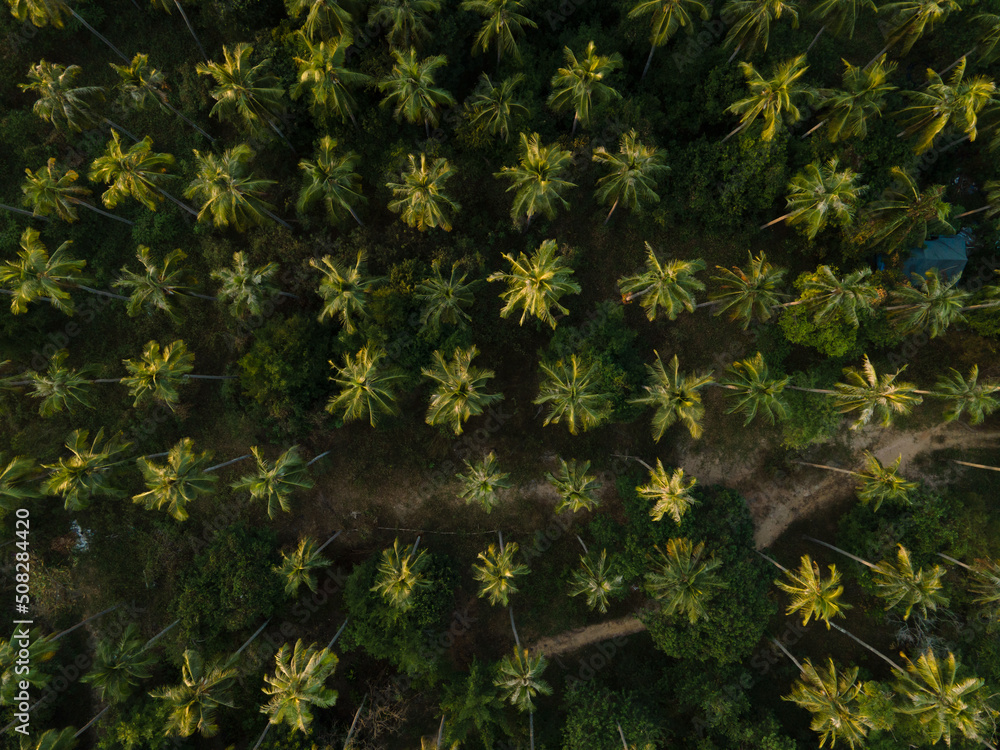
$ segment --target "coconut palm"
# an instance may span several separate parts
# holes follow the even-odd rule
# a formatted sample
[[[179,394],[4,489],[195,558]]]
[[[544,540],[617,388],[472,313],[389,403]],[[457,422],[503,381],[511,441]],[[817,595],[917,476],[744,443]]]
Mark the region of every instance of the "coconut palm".
[[[920,37],[932,30],[936,24],[944,21],[952,11],[961,11],[960,5],[954,0],[902,0],[880,6],[879,13],[888,17],[893,28],[888,34],[887,48],[900,43],[899,54],[905,56]]]
[[[509,474],[500,470],[497,462],[495,453],[491,451],[488,455],[474,464],[467,460],[463,461],[467,470],[465,474],[456,474],[461,486],[461,490],[458,494],[459,498],[464,500],[466,504],[479,503],[488,514],[499,503],[498,490],[507,489],[513,486],[509,479]]]
[[[787,406],[782,395],[791,378],[771,378],[762,353],[758,352],[755,356],[732,364],[727,370],[727,378],[721,381],[721,385],[733,391],[731,395],[735,401],[727,408],[726,413],[742,412],[747,416],[743,425],[748,425],[759,413],[767,418],[771,425],[787,416]]]
[[[529,225],[536,214],[541,213],[551,220],[559,207],[568,208],[569,204],[563,196],[564,191],[577,185],[562,178],[572,159],[571,153],[555,146],[542,146],[537,132],[530,136],[521,133],[521,153],[519,166],[502,168],[500,172],[494,173],[497,178],[505,177],[513,181],[507,192],[516,191],[511,213],[512,217],[526,216]]]
[[[217,86],[209,92],[216,102],[210,113],[221,121],[238,121],[253,135],[259,138],[269,128],[285,139],[277,127],[276,121],[282,109],[281,99],[285,92],[276,77],[263,73],[269,61],[265,60],[254,66],[249,62],[254,48],[247,43],[238,43],[232,46],[223,46],[223,62],[198,63],[194,68],[198,74],[210,76]]]
[[[790,603],[786,610],[786,615],[801,614],[803,626],[808,625],[810,619],[814,617],[824,622],[829,630],[831,620],[836,617],[844,617],[844,611],[852,607],[840,601],[844,588],[840,583],[840,574],[833,563],[828,566],[830,574],[828,579],[823,578],[818,564],[807,555],[803,555],[800,560],[800,567],[798,571],[784,569],[787,580],[777,579],[774,584],[790,595]]]
[[[409,226],[424,231],[429,228],[439,227],[450,232],[452,228],[449,213],[460,211],[460,205],[447,194],[445,182],[454,175],[455,171],[445,158],[437,158],[428,166],[426,154],[421,153],[418,167],[416,155],[410,154],[408,158],[409,168],[401,174],[401,183],[386,183],[396,198],[388,203],[389,210],[400,214],[403,221]]]
[[[723,43],[726,48],[735,48],[734,55],[741,50],[748,57],[758,50],[766,52],[772,23],[787,14],[791,19],[793,29],[798,27],[798,12],[795,3],[782,0],[727,0],[721,11],[722,20],[731,27]]]
[[[880,117],[888,94],[898,88],[886,82],[898,66],[893,62],[887,62],[883,55],[865,67],[855,66],[845,60],[841,89],[824,89],[819,92],[823,99],[823,106],[830,112],[820,124],[828,123],[828,136],[831,143],[853,137],[862,139],[868,134],[868,124],[871,119]]]
[[[508,605],[509,597],[518,591],[515,582],[516,578],[530,572],[527,565],[515,562],[515,557],[519,548],[516,543],[511,542],[498,549],[494,544],[490,544],[485,552],[480,552],[477,556],[481,563],[473,565],[473,578],[481,583],[478,594],[480,598],[488,598],[491,605]]]
[[[892,290],[893,301],[899,303],[885,309],[890,310],[890,317],[902,333],[907,335],[925,331],[929,329],[931,338],[937,337],[953,324],[965,322],[966,319],[962,312],[972,295],[968,292],[956,286],[962,276],[942,277],[937,269],[929,269],[919,281],[919,289],[912,286],[899,286]]]
[[[48,368],[43,374],[32,370],[26,374],[32,388],[31,396],[42,400],[39,411],[42,417],[46,418],[63,411],[71,413],[75,407],[93,408],[88,391],[92,382],[89,378],[90,368],[86,366],[78,371],[65,365],[69,352],[64,349],[54,353],[50,359]]]
[[[0,508],[12,512],[27,502],[41,497],[41,493],[37,487],[36,482],[39,477],[38,468],[33,458],[15,455],[8,461],[5,454],[0,453]]]
[[[317,201],[325,204],[328,220],[333,224],[337,224],[344,218],[345,212],[349,213],[359,225],[363,225],[352,206],[368,202],[361,192],[361,178],[355,171],[361,158],[354,150],[337,155],[338,140],[325,135],[318,141],[315,161],[301,160],[299,166],[306,176],[296,206],[299,213],[306,213]]]
[[[920,404],[922,400],[913,384],[895,381],[903,369],[891,374],[878,375],[865,354],[861,371],[851,367],[844,368],[846,383],[835,383],[837,408],[842,413],[861,410],[851,429],[856,429],[871,422],[874,416],[878,416],[883,427],[889,426],[896,414],[909,414],[914,406]]]
[[[855,327],[859,325],[858,313],[870,313],[881,299],[879,288],[873,282],[871,269],[866,267],[850,273],[842,278],[838,278],[834,269],[823,264],[814,272],[806,276],[802,288],[802,296],[798,302],[804,305],[812,313],[817,324],[827,322],[839,316]]]
[[[898,470],[901,463],[901,454],[891,466],[884,466],[873,453],[864,451],[867,472],[858,474],[860,482],[856,489],[857,497],[864,503],[873,505],[873,510],[877,511],[883,502],[891,502],[901,504],[909,504],[909,495],[920,486],[917,482],[907,480],[898,474]]]
[[[125,96],[127,102],[140,111],[151,102],[172,112],[210,141],[216,140],[177,109],[168,100],[166,91],[168,87],[163,73],[149,64],[148,54],[137,53],[127,65],[109,64],[118,75],[120,79],[116,89]]]
[[[30,686],[40,691],[46,688],[51,679],[51,675],[41,669],[42,665],[53,658],[58,648],[54,638],[42,635],[39,629],[29,631],[27,644],[20,640],[0,638],[0,700],[6,707],[15,703],[15,695],[20,689],[20,683],[25,682]],[[27,655],[23,654],[22,650],[27,650]]]
[[[332,41],[336,44],[339,39],[350,38],[350,31],[354,24],[351,12],[348,10],[349,4],[340,0],[286,0],[285,5],[290,18],[297,19],[306,11],[307,15],[300,32],[306,40],[318,39]],[[344,49],[351,45],[345,44]]]
[[[974,565],[970,568],[975,576],[969,586],[970,591],[978,596],[974,603],[995,607],[1000,603],[1000,562],[986,559],[976,561]]]
[[[432,356],[432,367],[422,369],[422,374],[435,382],[425,421],[431,425],[447,424],[457,436],[462,433],[464,423],[471,417],[481,415],[488,406],[503,400],[503,394],[486,392],[487,382],[495,377],[494,371],[472,366],[471,362],[479,353],[478,347],[472,346],[467,349],[455,348],[451,361],[446,361],[441,351],[435,351]]]
[[[234,315],[239,318],[249,315],[260,316],[267,301],[279,293],[272,281],[278,270],[278,263],[270,262],[258,267],[251,266],[244,253],[240,251],[233,254],[233,268],[221,268],[210,273],[211,278],[221,283],[217,296],[220,302],[228,302]]]
[[[435,72],[448,63],[444,55],[433,56],[418,60],[416,51],[412,48],[407,52],[391,51],[396,62],[388,77],[378,83],[378,88],[386,94],[380,106],[392,106],[395,119],[415,124],[423,121],[428,139],[431,126],[437,127],[439,122],[439,109],[444,106],[456,106],[456,101],[450,93],[434,85]],[[432,0],[395,0],[402,3],[419,2],[428,2]]]
[[[856,745],[863,747],[869,730],[878,726],[864,709],[863,700],[866,686],[858,680],[858,667],[853,667],[840,671],[830,658],[825,672],[820,668],[815,668],[808,658],[801,666],[801,676],[794,684],[791,693],[783,699],[794,703],[812,714],[811,729],[820,734],[820,747],[824,747],[828,739],[833,747],[839,739],[853,749]]]
[[[197,215],[196,211],[168,195],[161,185],[177,176],[166,173],[174,164],[174,157],[170,154],[152,152],[152,139],[148,136],[123,151],[117,131],[112,131],[112,140],[108,142],[104,154],[93,160],[88,177],[93,182],[101,181],[111,186],[102,194],[102,202],[109,208],[113,208],[130,196],[154,212],[158,202],[166,196],[193,215]]]
[[[42,485],[46,494],[63,498],[66,511],[76,511],[86,509],[93,497],[104,497],[115,498],[124,496],[124,492],[112,486],[110,480],[115,467],[124,462],[116,459],[131,443],[121,441],[117,435],[105,441],[102,427],[89,442],[89,431],[84,429],[75,430],[68,435],[65,445],[72,455],[67,458],[60,458],[56,463],[42,465],[51,472]]]
[[[874,580],[876,594],[886,600],[886,610],[901,604],[905,606],[904,619],[908,619],[914,607],[919,607],[924,618],[939,606],[946,607],[949,600],[941,593],[942,586],[941,579],[946,571],[941,566],[935,565],[933,570],[913,569],[908,550],[901,544],[898,547],[896,562],[882,561],[873,567]]]
[[[673,538],[667,541],[666,554],[656,545],[655,550],[660,558],[649,558],[654,568],[645,574],[647,590],[652,597],[662,601],[663,612],[668,615],[685,614],[692,625],[702,618],[709,619],[707,604],[721,590],[727,588],[727,584],[719,579],[716,569],[722,564],[714,557],[704,558],[704,542],[694,544],[687,538]]]
[[[292,446],[278,457],[273,463],[264,458],[258,447],[251,447],[251,452],[256,461],[256,472],[243,477],[231,485],[234,490],[248,492],[253,500],[266,500],[269,518],[274,518],[278,511],[291,512],[290,497],[297,490],[309,489],[315,484],[308,474],[306,464],[299,454],[297,446]]]
[[[208,60],[203,46],[187,16],[179,0],[152,0],[152,4],[169,14],[171,13],[171,5],[177,9],[185,23],[188,30],[196,43],[202,58]]]
[[[765,252],[755,257],[748,251],[748,266],[746,271],[735,266],[731,270],[716,266],[721,275],[711,277],[721,285],[718,290],[709,293],[709,299],[717,304],[716,316],[728,310],[732,321],[740,320],[745,331],[753,321],[766,322],[772,317],[773,310],[778,306],[783,295],[780,290],[786,272],[785,268],[772,266],[766,259]]]
[[[285,581],[285,593],[290,597],[296,596],[301,585],[305,584],[315,594],[318,585],[314,571],[320,568],[328,567],[331,563],[328,559],[322,557],[318,549],[316,540],[311,537],[302,537],[299,541],[297,548],[292,553],[282,553],[282,564],[273,568]]]
[[[986,205],[979,208],[964,212],[955,217],[956,219],[984,212],[986,218],[995,218],[1000,211],[1000,181],[995,180],[984,183],[983,190],[986,196]],[[995,149],[992,143],[990,148]],[[1000,22],[1000,16],[998,16],[998,22]]]
[[[768,223],[764,228],[784,220],[790,225],[798,225],[811,241],[832,220],[840,226],[847,226],[853,222],[860,195],[864,192],[864,187],[857,184],[861,176],[849,168],[838,172],[839,162],[836,156],[821,165],[817,162],[810,163],[790,181],[787,202],[788,213]]]
[[[996,86],[992,79],[985,76],[978,76],[963,81],[967,59],[963,56],[946,84],[940,74],[930,69],[927,70],[928,84],[923,89],[905,92],[914,103],[900,113],[910,115],[910,121],[904,133],[918,136],[915,151],[919,154],[928,150],[938,135],[949,125],[967,135],[971,141],[976,139],[978,115],[982,110],[993,102]]]
[[[74,259],[69,253],[70,241],[63,242],[51,256],[39,238],[39,231],[29,227],[21,235],[19,252],[15,261],[6,260],[0,266],[0,283],[11,292],[11,312],[16,315],[25,313],[30,303],[44,298],[55,308],[68,315],[72,315],[75,307],[67,288],[81,287],[87,279],[82,273],[87,261]]]
[[[483,25],[475,38],[473,50],[480,50],[485,53],[491,45],[495,45],[497,50],[497,65],[499,66],[502,53],[510,53],[517,62],[521,59],[516,37],[524,33],[524,27],[537,28],[537,23],[520,13],[524,5],[520,0],[463,0],[459,7],[463,10],[475,12],[485,19]]]
[[[691,34],[694,26],[692,16],[695,12],[704,20],[709,20],[710,10],[700,0],[640,0],[630,9],[629,18],[636,18],[646,15],[651,15],[651,49],[640,79],[644,79],[649,69],[655,50],[665,45],[681,27]]]
[[[496,686],[492,684],[492,670],[486,667],[474,656],[467,675],[443,686],[443,697],[439,708],[447,718],[442,735],[446,747],[455,747],[456,742],[462,746],[478,737],[485,748],[494,747],[500,736],[512,736],[514,731],[504,709],[503,701],[499,699]]]
[[[612,565],[608,563],[606,550],[602,550],[600,556],[581,555],[579,568],[573,570],[570,575],[570,596],[585,596],[588,608],[592,610],[596,608],[602,614],[608,611],[608,598],[618,593],[623,587],[623,576],[615,572]]]
[[[1000,408],[1000,398],[996,394],[1000,393],[1000,385],[991,381],[979,382],[978,365],[972,365],[967,379],[955,368],[950,368],[950,374],[939,378],[934,396],[947,401],[946,421],[958,420],[966,411],[969,416],[969,423],[973,425],[981,424],[985,418]]]
[[[649,470],[649,483],[635,487],[638,496],[654,503],[649,513],[654,521],[659,521],[668,513],[679,526],[683,517],[688,510],[699,502],[692,492],[697,483],[697,479],[692,477],[685,482],[684,469],[678,468],[668,475],[660,459],[657,459],[656,467]]]
[[[494,683],[501,690],[504,698],[521,711],[534,712],[533,699],[538,695],[551,695],[552,689],[541,677],[548,665],[546,658],[542,653],[532,657],[528,649],[516,647],[513,656],[505,656],[500,662],[497,668],[497,676]]]
[[[597,180],[596,198],[602,203],[611,207],[605,221],[605,225],[620,202],[631,211],[640,211],[644,203],[659,203],[659,197],[655,190],[657,175],[667,173],[670,168],[664,164],[665,155],[659,149],[636,142],[637,133],[632,130],[621,136],[618,154],[609,154],[602,146],[598,147],[592,157],[594,161],[602,163],[609,172]]]
[[[507,143],[515,117],[528,115],[529,110],[516,96],[515,92],[525,78],[519,73],[500,81],[496,86],[486,73],[482,73],[476,89],[464,105],[464,113],[472,126],[484,129],[493,136],[499,136]]]
[[[71,16],[125,61],[124,56],[111,42],[98,32],[64,0],[7,0],[12,14],[19,22],[30,21],[35,26],[40,28],[51,24],[54,28],[63,29],[66,17]],[[32,37],[25,35],[25,40]]]
[[[374,584],[370,590],[377,592],[398,612],[406,612],[416,604],[414,595],[431,586],[432,582],[427,577],[427,566],[431,562],[426,550],[422,550],[417,554],[409,549],[396,538],[393,547],[383,551]]]
[[[533,400],[534,404],[542,406],[548,404],[548,411],[543,425],[564,422],[572,435],[579,431],[586,431],[602,424],[610,416],[611,406],[608,394],[602,391],[598,378],[596,363],[572,353],[568,360],[562,359],[554,363],[540,363],[540,368],[544,376],[539,388],[539,395]]]
[[[99,123],[103,119],[93,110],[106,99],[103,87],[90,86],[80,87],[73,85],[82,70],[78,65],[63,66],[42,60],[30,68],[27,75],[29,83],[17,85],[23,90],[36,93],[39,97],[31,109],[38,117],[49,122],[58,129],[73,132],[81,132]]]
[[[149,396],[173,409],[179,400],[178,388],[193,369],[194,355],[188,351],[182,339],[162,347],[155,341],[148,342],[139,360],[124,360],[129,375],[120,381],[130,389],[130,395],[134,396],[136,407]]]
[[[376,28],[385,29],[386,37],[392,47],[408,47],[418,44],[430,35],[427,25],[430,13],[439,11],[441,7],[441,0],[374,0],[369,10],[368,23]]]
[[[648,383],[643,386],[644,394],[629,400],[633,403],[642,406],[652,406],[656,408],[652,423],[652,432],[654,440],[658,442],[670,426],[677,422],[684,424],[693,438],[699,438],[702,433],[700,421],[704,411],[699,390],[713,381],[710,373],[680,374],[677,354],[672,357],[669,374],[658,353],[654,352],[656,356],[655,364],[646,366],[649,377]]]
[[[295,100],[308,91],[311,98],[310,109],[313,114],[326,117],[337,116],[343,123],[348,119],[357,126],[354,114],[357,105],[350,89],[369,83],[372,77],[359,72],[349,70],[346,66],[346,53],[353,43],[352,35],[344,34],[326,41],[312,42],[304,29],[300,34],[304,50],[303,56],[293,58],[299,69],[299,80],[290,90],[290,97]],[[328,6],[333,0],[315,0],[313,7]]]
[[[554,512],[559,513],[567,509],[574,513],[583,510],[592,510],[600,503],[596,493],[602,485],[594,476],[588,474],[590,466],[590,461],[577,462],[575,459],[568,462],[559,457],[560,469],[555,473],[546,473],[545,477],[560,495],[560,500],[556,507]]]
[[[947,220],[952,207],[944,201],[946,186],[934,185],[921,192],[911,174],[899,168],[892,168],[891,173],[895,179],[894,183],[884,191],[881,198],[868,206],[866,219],[854,240],[857,244],[870,243],[872,247],[881,246],[882,252],[891,252],[900,248],[921,247],[929,233],[944,234],[953,234],[955,230]]]
[[[137,249],[137,257],[144,269],[144,273],[136,273],[123,266],[121,270],[123,276],[114,282],[114,286],[130,290],[130,295],[127,310],[130,317],[135,317],[142,313],[148,313],[155,309],[163,311],[175,322],[179,322],[180,318],[173,309],[171,297],[178,295],[183,296],[191,292],[193,281],[180,265],[187,256],[182,250],[176,249],[167,254],[161,267],[157,266],[149,247],[140,244]]]
[[[423,303],[420,319],[422,328],[438,332],[446,323],[464,328],[472,321],[465,308],[470,307],[474,300],[472,289],[478,284],[479,279],[465,284],[466,274],[459,275],[459,265],[453,263],[449,279],[445,279],[441,272],[440,259],[435,259],[432,263],[432,275],[416,285],[415,299]]]
[[[166,464],[155,463],[145,457],[140,457],[137,461],[148,491],[133,496],[133,502],[144,505],[147,510],[164,510],[179,522],[188,518],[187,506],[197,498],[211,493],[217,477],[207,473],[206,465],[210,457],[208,453],[195,451],[193,441],[189,438],[183,438],[167,452]]]
[[[554,88],[547,101],[548,105],[557,113],[569,110],[574,110],[574,116],[571,134],[575,134],[578,123],[588,127],[590,121],[592,104],[601,104],[622,97],[619,92],[605,83],[604,79],[615,70],[622,67],[622,56],[617,53],[607,56],[596,54],[594,41],[589,41],[582,58],[578,59],[569,47],[564,47],[564,56],[566,67],[559,68],[549,84]]]
[[[688,260],[672,259],[661,263],[649,242],[645,242],[647,257],[644,271],[638,275],[619,278],[618,285],[627,303],[636,297],[641,297],[640,305],[646,309],[647,318],[651,321],[655,320],[661,311],[672,321],[683,311],[693,312],[696,306],[695,299],[695,292],[704,290],[706,285],[693,275],[706,269],[706,263],[701,259]]]
[[[558,247],[555,240],[545,240],[529,258],[522,251],[516,260],[510,254],[504,254],[504,258],[511,264],[511,272],[495,272],[488,277],[488,281],[505,281],[508,287],[500,296],[506,303],[500,314],[504,319],[519,308],[523,311],[518,325],[522,325],[529,314],[547,323],[555,330],[557,324],[553,307],[565,316],[569,311],[559,303],[559,299],[566,294],[578,294],[581,290],[580,286],[570,278],[574,273],[563,257],[557,255]]]
[[[73,726],[69,726],[59,730],[49,729],[39,735],[37,741],[33,747],[33,750],[74,750],[77,744],[76,735],[80,733]]]
[[[122,702],[129,697],[134,687],[140,682],[152,677],[152,668],[157,660],[156,654],[148,651],[135,623],[129,623],[118,638],[100,641],[96,650],[93,665],[90,671],[81,678],[81,682],[93,684],[101,700],[116,703]]]
[[[218,732],[215,714],[220,707],[233,707],[232,698],[233,685],[237,672],[235,668],[216,661],[206,665],[201,655],[196,651],[187,648],[183,655],[181,684],[152,691],[150,695],[157,699],[166,701],[169,711],[166,730],[168,735],[191,736],[197,732],[206,737],[215,736]]]
[[[823,21],[824,25],[817,34],[809,48],[814,44],[822,31],[828,28],[837,36],[845,35],[848,39],[853,38],[857,18],[861,11],[867,9],[875,13],[879,11],[873,0],[823,0],[810,10],[813,15]]]
[[[740,117],[740,125],[728,134],[724,141],[750,125],[759,117],[763,117],[764,125],[760,138],[764,141],[772,141],[786,121],[792,123],[799,121],[803,115],[796,102],[800,100],[812,101],[815,93],[798,81],[809,68],[805,63],[805,54],[786,60],[775,67],[770,78],[765,78],[748,62],[739,63],[750,92],[749,96],[730,105],[726,110]],[[729,0],[735,2],[764,6],[768,4],[750,0]]]
[[[254,157],[254,151],[246,144],[240,144],[218,155],[210,153],[203,155],[195,149],[196,175],[184,192],[185,197],[195,199],[203,203],[198,216],[199,221],[211,220],[216,227],[226,227],[231,224],[238,231],[244,231],[251,226],[263,224],[265,216],[290,229],[289,225],[272,212],[273,207],[259,197],[276,181],[255,178],[249,168],[249,163]]]
[[[337,377],[330,378],[341,388],[340,393],[328,401],[326,408],[327,412],[343,411],[344,422],[367,418],[373,428],[382,414],[396,415],[394,384],[406,377],[403,373],[391,366],[381,366],[381,360],[386,357],[385,351],[368,344],[360,350],[356,356],[345,354],[345,364],[342,368],[331,364],[338,372]]]
[[[262,688],[263,692],[271,697],[267,704],[261,707],[261,712],[269,715],[269,725],[286,723],[293,729],[308,734],[313,719],[312,712],[313,708],[328,708],[336,703],[339,694],[325,685],[337,666],[338,659],[334,653],[327,648],[320,650],[316,644],[305,647],[299,638],[291,651],[286,643],[282,645],[275,657],[276,666],[274,675],[265,675],[266,686]]]
[[[57,168],[55,158],[49,159],[45,167],[33,172],[29,169],[25,169],[27,177],[22,186],[23,205],[30,207],[34,216],[47,217],[54,214],[63,221],[72,222],[78,220],[77,207],[81,206],[91,211],[127,224],[132,225],[131,221],[99,209],[81,198],[90,194],[90,190],[74,185],[79,176],[74,170]]]
[[[324,302],[319,318],[321,322],[328,317],[338,316],[343,327],[349,334],[355,330],[355,320],[367,316],[367,303],[366,296],[374,286],[381,282],[383,278],[366,276],[363,269],[366,257],[361,250],[353,267],[345,267],[328,255],[322,257],[318,263],[314,259],[310,261],[310,265],[320,271],[323,275],[317,292]]]

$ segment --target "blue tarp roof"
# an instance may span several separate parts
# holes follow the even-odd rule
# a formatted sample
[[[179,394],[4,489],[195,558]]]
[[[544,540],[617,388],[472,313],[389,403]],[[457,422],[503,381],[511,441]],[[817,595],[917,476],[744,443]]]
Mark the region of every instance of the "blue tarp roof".
[[[951,277],[963,273],[967,260],[967,254],[966,250],[967,238],[961,235],[935,236],[928,239],[921,248],[912,250],[908,258],[904,261],[902,270],[905,278],[912,279],[911,275],[915,274],[922,277],[927,271],[933,268],[938,270],[944,276]]]

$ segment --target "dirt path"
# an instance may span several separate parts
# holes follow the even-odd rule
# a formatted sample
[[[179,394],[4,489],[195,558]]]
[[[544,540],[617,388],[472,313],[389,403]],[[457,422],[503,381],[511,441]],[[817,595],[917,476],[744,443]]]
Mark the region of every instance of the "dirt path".
[[[630,635],[645,630],[645,624],[631,615],[620,619],[606,621],[582,628],[563,632],[555,636],[540,639],[529,647],[532,651],[541,652],[550,656],[571,652],[591,644],[609,640],[613,638]]]

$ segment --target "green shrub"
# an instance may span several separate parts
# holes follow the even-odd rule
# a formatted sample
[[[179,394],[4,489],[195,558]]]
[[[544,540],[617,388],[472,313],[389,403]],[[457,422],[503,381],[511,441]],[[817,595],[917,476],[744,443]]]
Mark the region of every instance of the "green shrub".
[[[620,726],[630,746],[638,750],[644,750],[661,747],[664,739],[663,733],[658,723],[658,708],[643,703],[637,694],[630,691],[613,691],[592,681],[574,683],[564,695],[564,709],[567,713],[566,722],[563,728],[563,750],[617,750],[622,746],[618,730]]]

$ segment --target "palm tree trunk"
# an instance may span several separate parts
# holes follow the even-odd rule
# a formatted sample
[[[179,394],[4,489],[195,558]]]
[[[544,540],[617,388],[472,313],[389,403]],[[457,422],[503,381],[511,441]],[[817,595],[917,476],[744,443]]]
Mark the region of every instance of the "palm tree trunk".
[[[589,554],[589,551],[586,545],[583,541],[581,537],[577,533],[576,537],[583,548],[585,554]]]
[[[741,49],[743,45],[742,41],[736,48],[730,57],[727,61],[727,64],[731,63]]]
[[[51,220],[47,217],[41,216],[25,210],[5,205],[6,204],[0,204],[0,209],[2,209],[27,216],[40,219],[46,222]]]
[[[198,132],[207,138],[210,142],[214,143],[216,139],[214,138],[202,129],[195,123],[186,116],[167,101],[162,101],[163,104],[172,112],[183,120]]]
[[[989,205],[980,208],[965,212],[955,217],[956,218],[961,218],[970,215],[976,214],[990,209],[992,207]]]
[[[975,571],[972,567],[954,558],[949,556],[942,553],[938,553],[939,556],[948,561],[958,565],[970,571]]]
[[[625,737],[621,727],[620,723],[616,724],[616,725],[623,743],[624,750],[629,750],[629,748]]]
[[[263,741],[269,730],[272,725],[269,720],[264,730],[261,734],[257,742],[254,746],[253,750],[258,750],[258,749]]]
[[[820,389],[801,387],[788,385],[786,388],[803,392],[815,393],[819,394],[830,395],[836,395],[836,391],[831,390],[827,389]]]
[[[534,710],[529,713],[529,730],[530,746],[530,750],[534,750],[534,739],[533,718]]]
[[[207,375],[190,374],[186,374],[182,377],[189,379],[219,380],[225,380],[236,379],[236,376]]]
[[[642,74],[640,78],[641,82],[645,77],[648,72],[656,48],[655,44],[651,46],[651,50],[649,54]]]
[[[213,466],[205,469],[205,473],[212,472],[239,462],[246,459],[251,457],[252,454],[246,454],[236,458]]]
[[[694,307],[695,310],[699,309],[703,307],[715,306],[715,305],[719,304],[719,300],[711,300],[695,304]]]
[[[429,119],[425,117],[424,121],[425,127],[426,138],[429,140],[431,136],[430,137],[429,123]]]
[[[980,309],[994,307],[1000,305],[1000,301],[994,301],[996,302],[984,303],[965,307],[961,308],[962,312],[970,310]]]
[[[875,569],[875,566],[869,562],[839,548],[817,539],[804,534],[804,538],[818,544],[838,552],[855,561],[866,566],[871,569]]]
[[[410,555],[414,555],[416,552],[418,548],[420,541],[420,536],[418,535],[412,548],[411,551]]]
[[[239,656],[259,635],[270,622],[272,618],[268,618],[258,629],[227,661],[234,663]]]
[[[800,138],[804,139],[820,128],[824,124],[828,121],[829,118],[825,118],[814,126]]]
[[[86,28],[95,36],[105,44],[127,64],[131,61],[107,39],[97,31],[73,9],[67,5],[66,7],[73,16]]]
[[[502,531],[498,529],[499,544],[501,555],[504,551],[504,543],[502,535]]]
[[[337,531],[319,548],[317,549],[316,554],[319,554],[324,549],[331,543],[341,535],[342,531]]]
[[[203,59],[208,62],[208,57],[186,14],[183,9],[179,1],[180,0],[174,0],[175,4],[181,15],[189,31],[194,39]]]
[[[830,626],[853,640],[857,643],[888,663],[895,669],[900,672],[904,671],[902,667],[876,649],[837,624],[833,622],[829,622]]]
[[[516,646],[520,649],[520,642],[517,630],[515,624],[513,614],[513,609],[511,604],[509,607],[509,613],[510,621],[515,640]]]
[[[173,203],[184,210],[197,219],[200,213],[185,203],[176,198],[166,191],[161,188],[155,188],[161,195],[165,197]]]
[[[332,452],[332,450],[328,450],[320,454],[309,461],[306,465],[307,467],[311,465]]]
[[[363,222],[358,217],[354,211],[350,206],[345,206],[353,218],[355,219],[359,226],[364,226]]]
[[[801,664],[778,640],[772,637],[770,638],[771,642],[775,644],[795,665],[801,673],[804,670]]]
[[[106,614],[118,608],[119,605],[115,605],[87,618],[83,621],[59,633],[51,638],[50,641],[55,641],[83,626],[89,622]]]
[[[95,294],[119,300],[130,301],[129,297],[89,287],[78,283],[75,287]]]
[[[751,120],[743,123],[728,134],[725,137],[720,143],[724,143],[731,137],[739,132],[750,124],[753,121]]]
[[[261,208],[262,213],[276,222],[287,229],[291,230],[292,228],[290,224],[283,220],[267,209]]]
[[[783,566],[775,560],[769,556],[759,550],[755,550],[757,554],[773,564],[783,572],[788,573],[788,569]]]
[[[71,203],[82,206],[97,213],[130,225],[130,226],[134,226],[134,222],[129,220],[104,211],[87,202],[77,199],[70,199]]]
[[[138,143],[140,139],[123,127],[105,117],[106,118],[102,118],[103,122],[107,124],[111,128],[115,129],[128,137],[134,142]]]
[[[438,733],[435,746],[436,750],[440,749],[442,738],[445,721],[445,717],[446,716],[442,715]],[[498,48],[498,56],[499,54],[499,46]]]
[[[188,296],[208,300],[214,301],[218,301],[218,297],[203,294],[195,292],[184,292],[181,296]]]
[[[808,47],[807,46],[806,55],[816,43],[827,27],[825,23],[817,33]]]
[[[355,714],[347,736],[345,740],[344,750],[347,750],[350,746],[350,742],[354,732],[361,712],[368,696],[365,695]]]
[[[341,626],[328,644],[326,648],[328,651],[335,644],[346,627],[349,622],[349,616]]]
[[[579,119],[578,113],[575,113],[571,130],[571,137],[574,135],[576,130]]]
[[[792,461],[792,463],[800,465],[813,467],[855,476],[862,476],[861,474],[851,471],[830,466],[800,461]]]
[[[91,383],[121,383],[123,379],[117,378],[100,378],[88,381]],[[133,459],[129,459],[126,461],[130,461]]]
[[[607,225],[609,221],[619,202],[619,199],[616,199],[609,212],[604,222],[604,225]]]
[[[985,470],[1000,471],[1000,467],[995,467],[991,466],[972,463],[952,459],[953,463],[974,468],[984,469]]]
[[[74,739],[79,737],[97,721],[102,716],[111,708],[110,704],[104,708],[85,725],[73,735]]]
[[[787,213],[761,226],[760,229],[765,229],[786,219],[793,214],[791,213]]]
[[[140,653],[148,649],[153,643],[170,630],[182,621],[178,619],[172,623],[162,630],[157,634],[148,640],[141,650]]]
[[[864,66],[863,70],[867,70],[870,66],[884,54],[888,51],[888,50],[895,42],[895,40],[892,40],[881,50]]]
[[[975,51],[977,47],[975,46],[972,48],[957,59],[950,65],[938,74],[942,77],[947,73],[951,71],[963,58],[966,58],[970,55]]]
[[[640,458],[627,455],[619,454],[611,454],[615,457],[622,458],[626,460],[633,460],[645,467],[648,471],[653,472],[654,468]]]

